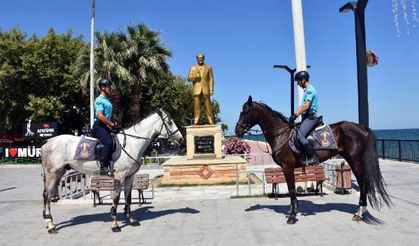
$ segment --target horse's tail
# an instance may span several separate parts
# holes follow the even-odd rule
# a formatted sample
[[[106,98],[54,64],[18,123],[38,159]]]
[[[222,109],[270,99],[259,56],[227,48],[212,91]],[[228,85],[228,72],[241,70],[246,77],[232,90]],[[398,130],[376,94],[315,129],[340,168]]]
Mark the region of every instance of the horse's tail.
[[[365,186],[370,204],[373,208],[377,208],[378,210],[385,204],[389,207],[393,205],[388,193],[387,193],[384,181],[382,176],[380,170],[377,152],[376,147],[376,139],[374,134],[371,129],[368,128],[368,145],[365,153],[363,158],[364,166],[364,180]]]

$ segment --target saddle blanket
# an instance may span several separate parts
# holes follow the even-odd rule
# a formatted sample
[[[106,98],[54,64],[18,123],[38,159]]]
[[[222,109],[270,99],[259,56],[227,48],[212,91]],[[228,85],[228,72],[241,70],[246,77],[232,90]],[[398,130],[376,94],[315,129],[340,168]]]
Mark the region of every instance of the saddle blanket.
[[[310,134],[307,139],[311,142],[313,143],[314,150],[334,150],[338,149],[337,144],[334,138],[333,134],[329,125],[325,125],[318,127],[313,131]],[[297,134],[295,129],[293,129],[290,134],[289,141],[289,145],[292,150],[296,153],[299,154],[305,151],[302,151],[303,147],[301,147],[299,143],[297,138]]]
[[[100,143],[98,139],[84,136],[82,136],[77,146],[75,154],[73,158],[73,160],[91,161],[96,160],[97,160],[96,150],[96,146]],[[112,153],[111,161],[115,162],[120,156],[121,154],[121,148],[122,148],[119,142],[116,138],[113,138],[114,146],[113,144]]]

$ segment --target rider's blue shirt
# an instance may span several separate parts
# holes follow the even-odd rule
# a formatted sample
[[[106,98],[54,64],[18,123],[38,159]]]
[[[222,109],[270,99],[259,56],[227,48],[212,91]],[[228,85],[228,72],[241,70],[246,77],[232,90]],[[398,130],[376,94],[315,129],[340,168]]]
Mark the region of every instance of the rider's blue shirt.
[[[113,107],[111,103],[108,98],[102,95],[100,95],[96,98],[94,106],[95,112],[95,121],[96,121],[98,117],[97,113],[98,111],[102,111],[104,115],[107,119],[111,120],[112,116],[112,111]]]
[[[302,105],[304,105],[306,101],[310,101],[310,109],[312,109],[314,113],[317,113],[318,109],[318,95],[314,87],[310,84],[304,90],[304,92],[302,100]]]

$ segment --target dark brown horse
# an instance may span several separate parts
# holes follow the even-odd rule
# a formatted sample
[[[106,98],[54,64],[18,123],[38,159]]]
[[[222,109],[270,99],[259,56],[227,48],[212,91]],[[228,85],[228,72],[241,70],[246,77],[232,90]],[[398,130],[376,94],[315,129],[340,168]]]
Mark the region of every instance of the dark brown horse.
[[[343,121],[330,125],[335,139],[338,146],[338,150],[318,150],[316,153],[320,160],[322,162],[338,154],[342,156],[348,163],[351,167],[360,188],[359,210],[353,215],[353,220],[358,221],[362,220],[362,215],[366,212],[367,200],[367,196],[370,203],[373,208],[379,209],[385,204],[390,207],[392,203],[386,190],[384,182],[380,171],[378,159],[376,151],[376,139],[371,129],[362,126],[351,122]],[[268,106],[262,103],[253,102],[250,95],[248,100],[244,105],[235,129],[236,136],[241,137],[255,125],[259,125],[262,130],[267,141],[271,147],[273,160],[282,168],[286,179],[291,201],[291,205],[289,217],[287,223],[292,224],[297,223],[298,203],[295,189],[294,170],[297,167],[301,167],[300,162],[300,156],[294,153],[289,146],[288,141],[292,126],[288,123],[288,119],[280,113],[273,110]]]

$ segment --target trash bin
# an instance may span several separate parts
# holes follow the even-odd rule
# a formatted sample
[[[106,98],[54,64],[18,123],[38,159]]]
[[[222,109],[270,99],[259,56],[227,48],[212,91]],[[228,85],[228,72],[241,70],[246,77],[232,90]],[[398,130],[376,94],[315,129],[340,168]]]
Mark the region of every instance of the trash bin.
[[[343,162],[341,164],[337,164],[335,169],[336,175],[336,183],[335,188],[336,186],[335,192],[343,194],[347,193],[352,190],[351,174],[351,170],[350,166],[347,163]]]

